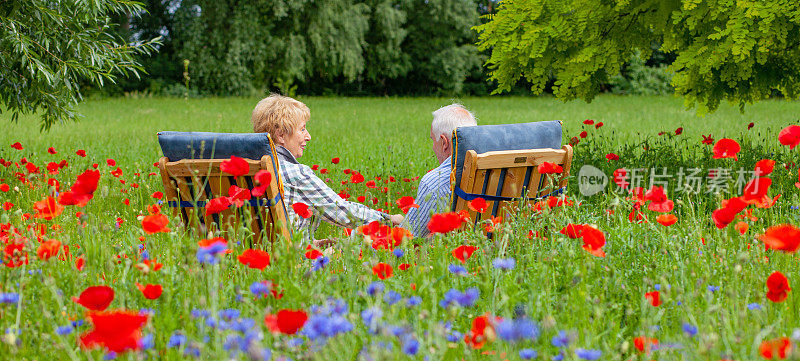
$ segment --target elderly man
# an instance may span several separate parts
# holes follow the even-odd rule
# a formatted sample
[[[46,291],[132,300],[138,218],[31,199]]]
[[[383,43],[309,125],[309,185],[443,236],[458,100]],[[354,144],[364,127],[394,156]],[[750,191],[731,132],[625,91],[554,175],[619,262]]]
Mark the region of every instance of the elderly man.
[[[450,181],[452,146],[451,139],[453,131],[459,127],[478,125],[472,113],[459,104],[451,104],[433,112],[433,120],[431,126],[430,136],[433,142],[433,151],[440,165],[424,175],[420,181],[415,201],[420,207],[410,209],[406,216],[408,222],[415,237],[425,237],[429,235],[429,231],[427,227],[433,213],[447,212],[447,207],[450,196]]]

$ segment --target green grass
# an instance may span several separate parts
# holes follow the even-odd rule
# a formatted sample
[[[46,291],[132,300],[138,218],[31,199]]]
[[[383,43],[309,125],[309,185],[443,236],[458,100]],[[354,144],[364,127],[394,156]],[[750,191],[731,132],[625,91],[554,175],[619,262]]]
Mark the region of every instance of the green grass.
[[[98,162],[102,173],[100,189],[85,208],[68,207],[53,221],[21,218],[47,195],[46,176],[31,176],[32,189],[15,178],[16,167],[0,168],[0,183],[10,184],[12,192],[0,193],[0,204],[11,201],[16,207],[0,213],[0,223],[15,226],[28,241],[30,264],[19,268],[0,268],[0,292],[21,293],[21,305],[0,304],[0,330],[9,329],[0,345],[0,354],[14,360],[103,358],[103,351],[83,352],[77,345],[77,336],[91,328],[86,325],[62,337],[54,329],[85,317],[83,308],[69,300],[90,285],[107,284],[117,291],[110,309],[155,310],[142,333],[154,335],[154,349],[121,355],[119,359],[182,359],[186,349],[198,348],[202,359],[249,359],[245,353],[230,354],[223,345],[235,331],[209,328],[190,315],[192,309],[219,310],[233,307],[254,320],[258,338],[251,349],[270,348],[274,358],[285,355],[295,360],[429,358],[451,360],[496,358],[503,353],[515,360],[521,348],[533,348],[547,361],[560,351],[549,342],[561,329],[573,338],[564,358],[575,361],[577,348],[602,350],[602,360],[756,359],[762,340],[791,335],[800,325],[800,302],[792,290],[786,302],[775,304],[765,298],[767,276],[780,270],[796,288],[800,267],[796,256],[766,250],[757,238],[767,227],[784,222],[800,225],[797,179],[797,166],[782,167],[800,159],[797,151],[778,145],[777,131],[798,121],[800,102],[769,101],[750,106],[744,114],[729,106],[701,119],[683,108],[678,98],[600,96],[594,103],[564,103],[548,98],[466,98],[458,100],[478,116],[480,125],[564,119],[564,143],[586,128],[590,135],[575,147],[574,171],[589,163],[609,173],[617,168],[667,167],[671,173],[681,167],[749,169],[762,157],[777,160],[770,195],[783,194],[772,208],[752,211],[758,218],[742,236],[730,226],[719,231],[711,222],[710,211],[736,192],[689,194],[671,193],[679,223],[665,228],[654,221],[655,212],[646,211],[651,223],[629,223],[631,201],[613,192],[583,198],[574,179],[569,186],[570,198],[582,204],[534,213],[527,209],[505,220],[493,242],[472,231],[403,244],[403,258],[370,248],[368,243],[344,241],[328,251],[331,262],[322,271],[308,272],[311,262],[302,258],[303,246],[281,244],[271,248],[272,265],[262,271],[244,268],[235,258],[245,247],[231,239],[232,254],[215,266],[197,264],[197,241],[174,227],[172,233],[145,236],[146,251],[165,266],[161,271],[144,273],[136,268],[142,229],[137,219],[154,200],[149,196],[162,187],[153,164],[160,155],[155,135],[158,130],[248,132],[250,112],[258,99],[115,99],[86,101],[77,110],[85,116],[78,122],[54,126],[49,133],[39,133],[37,117],[22,117],[19,124],[8,125],[0,147],[0,158],[19,161],[22,156],[43,168],[49,162],[67,159],[70,165],[54,177],[66,188],[78,174]],[[301,162],[331,168],[331,186],[338,192],[345,168],[358,169],[367,177],[417,177],[436,165],[428,135],[432,111],[452,101],[440,98],[302,98],[313,114],[309,127],[312,139]],[[345,300],[350,310],[344,316],[355,328],[320,345],[307,339],[302,346],[291,346],[288,336],[270,334],[263,324],[265,314],[323,304],[331,297]],[[469,350],[462,341],[448,343],[444,322],[452,322],[452,331],[467,332],[474,317],[487,313],[505,318],[527,317],[537,323],[542,332],[538,340],[511,343],[495,339],[480,350]],[[72,255],[86,258],[86,268],[78,273],[70,261],[39,261],[34,253],[39,241],[29,228],[35,222],[62,227],[45,235],[69,245]],[[558,233],[568,222],[593,224],[606,233],[605,259],[591,256],[575,241]],[[383,281],[387,289],[400,293],[405,299],[394,305],[366,294],[366,286],[376,280],[370,269],[379,261],[395,266],[395,276]],[[702,145],[700,134],[737,139],[743,145],[738,160],[711,158],[710,146]],[[473,286],[481,291],[475,306],[442,308],[439,303],[450,288],[463,291]],[[350,185],[351,194],[375,196],[385,203],[415,192],[415,183],[398,182],[389,194],[373,193],[361,185]],[[465,265],[472,275],[456,276],[447,271],[450,264],[461,264],[449,253],[461,243],[481,247]],[[252,282],[273,279],[284,293],[283,299],[254,299],[248,290]],[[633,348],[634,336],[654,337],[671,346],[643,356]],[[372,306],[384,312],[376,335],[367,330],[359,314]],[[421,343],[414,357],[401,353],[402,339],[391,334],[394,325]],[[165,291],[159,300],[145,300],[135,283],[161,283]],[[491,267],[494,258],[515,257],[517,266],[508,272]],[[190,345],[171,349],[166,344],[174,331],[186,335]],[[108,174],[107,158],[116,159],[126,184]],[[659,287],[663,305],[652,307],[643,296]],[[606,124],[598,130],[581,124],[587,117]],[[422,297],[422,304],[410,308],[403,306],[410,296]],[[694,338],[682,331],[684,322],[699,328]],[[26,148],[20,152],[7,146],[18,140]],[[606,153],[620,154],[620,161],[606,162]],[[85,214],[83,227],[73,215],[79,210]],[[401,262],[414,265],[407,272],[396,269]],[[74,149],[86,149],[88,158],[76,157]],[[50,145],[60,152],[54,156],[45,152]],[[539,232],[540,238],[527,238],[530,230]],[[331,157],[341,157],[340,165],[330,164]],[[672,136],[677,127],[685,128],[681,136]],[[751,303],[760,303],[761,310],[749,310]],[[118,217],[124,221],[118,229],[114,224]]]

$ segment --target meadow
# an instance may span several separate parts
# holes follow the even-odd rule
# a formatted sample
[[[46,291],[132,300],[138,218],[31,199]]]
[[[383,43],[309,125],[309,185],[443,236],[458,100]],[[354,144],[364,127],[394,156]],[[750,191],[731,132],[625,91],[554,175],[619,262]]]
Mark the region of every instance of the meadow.
[[[255,98],[219,98],[197,99],[128,98],[88,100],[77,107],[83,118],[40,133],[37,117],[25,116],[13,125],[7,112],[0,115],[6,130],[0,148],[0,239],[5,245],[0,273],[0,355],[16,360],[61,359],[104,359],[381,360],[390,359],[695,360],[800,358],[800,302],[792,290],[776,303],[768,295],[767,278],[777,270],[788,278],[788,286],[796,286],[800,268],[796,253],[765,248],[761,235],[778,224],[800,225],[799,149],[780,145],[777,134],[789,125],[799,124],[800,102],[772,100],[748,106],[744,114],[730,105],[702,118],[685,109],[680,98],[600,96],[592,103],[558,101],[547,97],[425,98],[359,98],[299,97],[311,108],[311,140],[301,162],[328,169],[331,188],[377,201],[368,204],[398,213],[397,198],[416,195],[416,178],[436,166],[429,137],[431,111],[457,100],[476,114],[480,125],[563,119],[564,144],[577,141],[567,197],[554,207],[526,208],[495,225],[495,238],[487,240],[480,227],[424,239],[408,239],[393,250],[376,249],[364,235],[345,239],[341,230],[324,226],[317,237],[344,237],[315,260],[298,240],[265,247],[271,263],[262,269],[249,268],[237,259],[247,248],[241,240],[227,239],[231,254],[204,258],[197,238],[188,235],[170,218],[169,232],[147,234],[140,223],[163,189],[154,164],[161,155],[155,135],[159,130],[248,132]],[[644,201],[610,181],[603,193],[582,196],[576,176],[582,165],[593,165],[610,177],[616,169],[656,169],[669,176],[665,185],[677,222],[665,227]],[[86,308],[74,300],[88,287],[104,285],[115,290],[108,310],[131,310],[128,321],[105,325],[104,331],[138,348],[118,353],[81,346],[81,337],[98,335],[99,321],[90,322]],[[748,206],[725,227],[716,227],[711,213],[729,199],[740,196],[757,162],[763,159],[775,160],[768,202]],[[100,172],[99,188],[85,207],[67,206],[51,219],[38,218],[34,205],[58,189],[67,190],[79,174],[96,167]],[[588,225],[603,232],[605,257],[587,252],[565,227],[569,224]],[[395,177],[384,192],[348,182],[347,168],[361,172],[368,179]],[[713,144],[728,137],[742,146],[736,158],[714,159]],[[298,315],[280,310],[303,310],[309,320],[291,330],[275,326],[273,317]],[[697,168],[698,192],[681,192],[678,172]],[[151,300],[137,285],[160,285],[163,293]],[[463,262],[453,255],[458,246],[477,247]],[[372,270],[383,263],[393,269],[391,276]],[[61,242],[57,249],[41,249],[50,240]],[[53,171],[47,164],[67,162]],[[647,176],[640,186],[650,189]]]

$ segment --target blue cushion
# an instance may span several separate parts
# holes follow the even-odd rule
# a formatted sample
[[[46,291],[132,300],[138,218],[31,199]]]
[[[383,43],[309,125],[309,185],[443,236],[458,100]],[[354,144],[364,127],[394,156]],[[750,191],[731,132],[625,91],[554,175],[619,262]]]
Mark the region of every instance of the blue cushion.
[[[472,150],[479,154],[492,151],[551,148],[556,149],[561,149],[562,132],[561,121],[556,120],[514,124],[488,125],[457,128],[452,139],[454,157],[450,160],[455,174],[455,186],[460,185],[464,161],[467,151]],[[455,196],[452,201],[455,203]]]
[[[171,161],[176,161],[184,159],[226,159],[234,155],[238,157],[259,160],[263,156],[272,154],[268,133],[227,133],[162,131],[158,133],[158,140],[164,156]]]

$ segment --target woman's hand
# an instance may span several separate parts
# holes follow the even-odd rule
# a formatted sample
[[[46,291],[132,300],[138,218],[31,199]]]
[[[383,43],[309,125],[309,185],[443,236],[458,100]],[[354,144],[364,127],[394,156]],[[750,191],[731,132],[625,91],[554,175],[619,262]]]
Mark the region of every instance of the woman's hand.
[[[400,214],[393,214],[395,215],[390,215],[389,218],[393,224],[394,225],[396,226],[401,224],[402,223],[404,219],[404,215]]]

